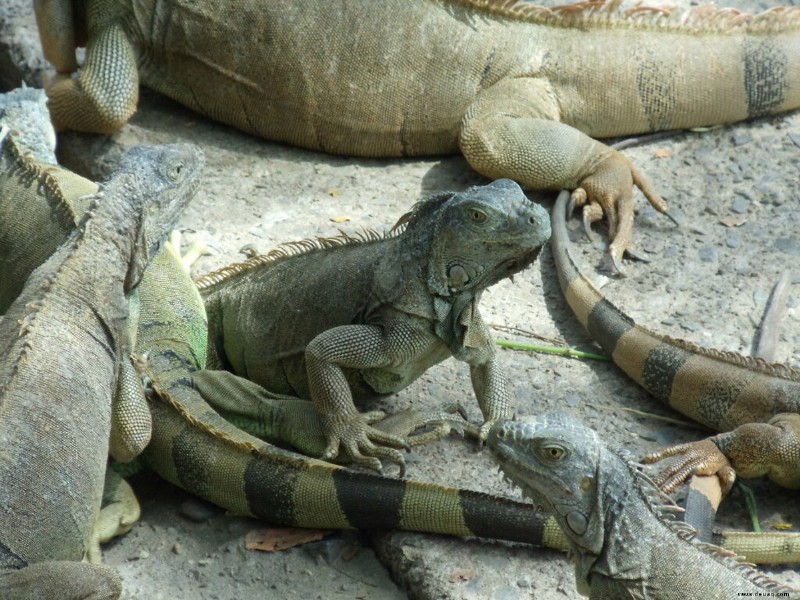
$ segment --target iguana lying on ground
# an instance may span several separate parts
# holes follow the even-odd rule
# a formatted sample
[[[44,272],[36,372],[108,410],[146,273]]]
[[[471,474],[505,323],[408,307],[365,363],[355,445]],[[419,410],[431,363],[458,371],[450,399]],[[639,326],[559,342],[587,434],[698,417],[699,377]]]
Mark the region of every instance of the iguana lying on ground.
[[[565,221],[569,194],[562,192],[554,206],[552,250],[561,288],[568,303],[580,322],[620,368],[647,391],[685,415],[714,430],[727,432],[697,443],[685,444],[650,455],[645,461],[652,462],[677,454],[683,454],[681,460],[667,470],[658,482],[665,491],[670,491],[693,474],[718,474],[724,489],[730,488],[736,476],[747,477],[766,475],[781,486],[800,489],[800,372],[779,364],[768,364],[762,360],[733,353],[704,348],[676,339],[654,333],[637,324],[604,298],[586,276],[581,273],[569,252],[569,241]]]
[[[99,516],[112,428],[112,395],[129,446],[138,441],[141,447],[149,441],[149,415],[141,387],[131,365],[127,295],[138,283],[149,260],[197,188],[202,156],[191,146],[175,145],[129,151],[123,158],[114,177],[98,193],[89,210],[62,246],[30,276],[19,297],[12,303],[0,325],[0,507],[0,598],[19,600],[47,598],[117,598],[120,592],[119,578],[107,568],[79,562],[92,545],[92,535]],[[8,126],[0,128],[0,144],[11,144]]]
[[[255,516],[273,523],[304,527],[343,528],[397,528],[465,536],[480,536],[551,545],[558,544],[557,526],[547,515],[532,513],[526,504],[484,494],[415,481],[389,478],[347,469],[281,449],[250,436],[220,417],[191,386],[190,373],[204,364],[206,345],[206,326],[203,302],[173,246],[169,246],[154,259],[139,288],[140,315],[137,348],[148,356],[145,370],[152,382],[153,393],[148,401],[153,415],[153,438],[142,456],[144,462],[165,479],[236,514]],[[269,404],[275,418],[271,437],[290,438],[285,429],[308,426],[307,414],[314,412],[308,401],[274,400]],[[162,301],[166,296],[177,300],[169,303]]]
[[[492,422],[506,415],[509,407],[507,380],[493,342],[477,308],[481,293],[490,286],[532,264],[551,233],[547,212],[527,199],[518,185],[509,180],[500,180],[459,193],[443,192],[417,204],[395,227],[401,232],[387,237],[369,236],[364,240],[336,238],[298,244],[272,255],[259,256],[214,272],[197,281],[209,317],[209,366],[227,369],[277,394],[313,400],[327,440],[323,458],[336,458],[341,445],[356,464],[380,471],[382,458],[403,466],[403,455],[394,448],[405,446],[406,441],[369,425],[369,419],[357,411],[354,403],[402,390],[430,367],[451,356],[469,364],[472,383],[485,421],[480,433],[483,440]]]
[[[609,449],[595,432],[564,413],[549,413],[524,421],[503,421],[492,427],[488,442],[506,479],[522,489],[523,494],[553,513],[567,536],[575,556],[577,585],[580,592],[595,600],[648,599],[726,600],[743,596],[783,596],[800,599],[800,591],[787,588],[756,571],[722,548],[696,541],[694,530],[674,518],[679,509],[626,455]]]
[[[730,122],[800,107],[800,8],[777,8],[755,17],[706,5],[679,17],[662,8],[619,9],[619,1],[591,1],[551,9],[509,0],[353,0],[330,3],[203,0],[199,3],[116,0],[54,0],[37,2],[37,19],[45,56],[62,75],[76,72],[75,46],[87,45],[86,64],[76,80],[61,80],[48,91],[56,126],[95,132],[111,132],[122,126],[136,110],[139,82],[209,116],[265,138],[320,151],[361,156],[415,156],[462,153],[474,169],[491,178],[509,177],[530,188],[578,189],[589,221],[607,214],[611,238],[610,256],[616,266],[630,245],[633,219],[632,186],[636,184],[659,211],[666,207],[649,183],[622,154],[590,138]]]

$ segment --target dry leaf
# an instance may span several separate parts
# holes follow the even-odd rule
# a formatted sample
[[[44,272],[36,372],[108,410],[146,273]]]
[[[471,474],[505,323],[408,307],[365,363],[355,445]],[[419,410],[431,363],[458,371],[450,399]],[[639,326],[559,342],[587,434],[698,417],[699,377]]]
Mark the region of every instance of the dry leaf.
[[[744,224],[747,220],[746,216],[739,215],[737,216],[730,216],[719,219],[719,223],[727,227],[738,227]]]
[[[336,197],[341,195],[341,190],[337,188],[333,188],[328,190],[327,191],[328,195],[333,196],[331,197]]]
[[[449,582],[454,583],[468,581],[475,577],[475,571],[471,569],[456,569],[450,573]]]
[[[776,523],[778,524],[773,524],[771,527],[772,529],[782,531],[792,529],[793,525],[790,523]]]
[[[672,149],[668,148],[660,148],[655,150],[655,157],[658,158],[665,158],[669,157],[673,155]]]
[[[338,215],[340,216],[335,216],[330,218],[329,220],[335,223],[340,223],[350,221],[350,217],[345,215]]]
[[[289,528],[266,528],[249,531],[245,539],[245,546],[247,550],[257,550],[269,552],[279,551],[307,543],[320,540],[333,532],[333,530],[319,529]]]

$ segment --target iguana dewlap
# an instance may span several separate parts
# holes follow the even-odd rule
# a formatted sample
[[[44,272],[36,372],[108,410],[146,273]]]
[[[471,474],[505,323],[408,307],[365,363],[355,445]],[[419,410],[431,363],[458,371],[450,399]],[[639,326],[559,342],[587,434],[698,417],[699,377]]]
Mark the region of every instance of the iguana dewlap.
[[[638,186],[659,211],[666,208],[650,184],[623,155],[592,138],[725,123],[800,107],[800,8],[777,8],[755,17],[711,6],[697,7],[681,17],[663,9],[635,8],[626,13],[614,2],[591,2],[551,9],[505,0],[341,0],[326,2],[227,0],[178,1],[64,0],[37,3],[37,18],[45,56],[63,75],[76,71],[75,46],[87,43],[86,62],[77,79],[61,81],[49,90],[53,120],[60,127],[107,133],[120,128],[136,110],[139,82],[213,118],[263,137],[318,151],[361,156],[421,156],[461,152],[473,168],[491,178],[510,178],[529,188],[579,189],[590,221],[607,214],[611,238],[610,256],[617,266],[629,244],[633,220],[632,185]]]
[[[472,383],[484,418],[483,436],[492,422],[506,414],[509,404],[507,380],[490,335],[477,307],[482,291],[532,264],[551,232],[547,212],[526,198],[517,184],[505,179],[458,193],[444,192],[418,203],[398,224],[401,233],[362,240],[336,238],[288,245],[274,255],[259,256],[208,275],[197,281],[209,318],[209,364],[235,372],[274,393],[313,400],[327,439],[326,458],[336,457],[341,445],[356,462],[377,470],[382,458],[403,465],[402,455],[395,449],[404,441],[370,426],[353,404],[399,391],[421,376],[429,367],[451,356],[469,364]]]

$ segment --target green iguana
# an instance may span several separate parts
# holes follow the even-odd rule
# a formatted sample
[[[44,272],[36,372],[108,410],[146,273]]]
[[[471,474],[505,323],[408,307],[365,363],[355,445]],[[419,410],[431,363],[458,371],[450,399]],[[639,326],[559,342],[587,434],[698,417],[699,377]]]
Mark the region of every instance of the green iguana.
[[[694,420],[716,431],[726,432],[703,441],[681,445],[647,456],[645,462],[654,462],[680,453],[683,457],[657,481],[668,492],[693,474],[717,474],[724,489],[729,489],[736,476],[747,477],[765,475],[786,488],[800,488],[800,371],[735,353],[704,348],[681,340],[654,333],[639,325],[608,301],[580,270],[570,255],[566,219],[569,194],[563,191],[554,206],[552,249],[560,285],[566,300],[583,326],[622,370],[654,396]]]
[[[118,598],[120,581],[108,568],[80,563],[94,543],[93,538],[100,511],[108,453],[115,446],[114,431],[127,436],[123,450],[137,452],[150,437],[150,416],[140,384],[128,356],[131,350],[127,294],[136,287],[148,262],[198,187],[202,156],[192,145],[176,145],[128,151],[111,180],[96,194],[94,202],[62,246],[29,277],[19,297],[11,304],[0,325],[0,568],[0,598],[20,600],[47,598]],[[5,125],[0,130],[0,144],[14,144]],[[112,394],[117,425],[112,420]]]
[[[137,350],[147,355],[146,369],[153,391],[148,400],[153,417],[153,439],[142,455],[144,463],[167,480],[236,514],[254,516],[273,523],[304,527],[341,528],[396,528],[463,536],[479,536],[564,547],[556,524],[547,515],[531,513],[528,505],[508,499],[411,480],[401,480],[350,470],[278,448],[236,428],[214,411],[191,385],[190,373],[204,365],[207,333],[204,306],[187,270],[173,246],[168,244],[145,273],[138,295],[140,310]],[[270,408],[276,417],[271,435],[282,439],[292,436],[284,430],[315,423],[306,417],[314,412],[309,402],[296,400],[270,400]],[[164,297],[173,298],[175,302],[163,302]]]
[[[404,529],[454,535],[508,539],[563,549],[567,548],[556,523],[546,515],[532,515],[526,505],[500,497],[415,481],[404,481],[351,471],[276,448],[233,427],[208,406],[191,386],[190,372],[205,364],[207,328],[203,304],[173,245],[167,244],[151,261],[130,301],[132,314],[138,314],[138,329],[130,332],[135,343],[139,367],[148,374],[157,393],[148,398],[153,424],[151,442],[141,456],[143,463],[170,481],[230,511],[288,525],[333,528],[371,527]],[[21,259],[18,266],[24,279],[38,265],[36,254],[24,250],[39,240],[20,236],[20,232],[47,228],[49,219],[59,219],[66,213],[81,218],[84,204],[81,191],[94,185],[86,180],[77,188],[58,189],[59,179],[49,188],[45,174],[54,166],[37,164],[37,158],[49,159],[47,152],[35,152],[30,157],[14,133],[8,133],[0,151],[14,143],[13,168],[26,172],[25,184],[14,190],[9,179],[3,193],[28,209],[14,213],[15,219],[26,222],[26,228],[10,227],[14,220],[0,220],[0,237],[4,235]],[[290,443],[308,439],[325,441],[309,401],[275,399],[261,405],[268,436]],[[97,544],[129,529],[138,517],[138,506],[113,471],[108,469],[104,503],[87,550],[94,560],[99,559]],[[26,94],[18,98],[21,107],[15,118],[27,126],[52,129],[39,100]],[[16,282],[1,278],[0,294]],[[5,599],[2,585],[8,581],[0,574],[0,598]],[[13,103],[8,94],[0,96],[0,102]],[[52,195],[38,193],[45,187]]]
[[[553,512],[570,543],[574,556],[578,590],[594,600],[728,600],[739,597],[767,596],[800,598],[800,592],[781,585],[721,548],[695,540],[695,530],[673,518],[681,510],[624,454],[611,450],[596,433],[565,414],[548,413],[527,421],[503,421],[492,427],[488,442],[506,479],[522,489],[523,494]]]
[[[510,178],[529,188],[578,190],[590,222],[607,215],[611,237],[610,256],[616,267],[631,243],[634,183],[662,213],[667,208],[646,178],[620,153],[591,138],[731,122],[800,107],[800,8],[780,7],[755,16],[707,5],[676,16],[666,9],[638,6],[624,11],[617,0],[593,0],[549,9],[516,0],[353,0],[328,2],[203,0],[199,2],[108,0],[37,0],[37,20],[45,56],[65,78],[49,89],[51,111],[57,127],[108,133],[121,127],[136,110],[139,82],[213,118],[262,137],[318,151],[370,157],[435,155],[461,152],[475,170],[491,178]],[[78,69],[74,47],[87,45],[85,65],[75,80],[67,77]]]
[[[335,458],[342,447],[356,464],[380,471],[382,458],[404,466],[402,454],[394,448],[405,446],[405,440],[369,425],[372,416],[361,415],[353,404],[392,393],[406,387],[433,365],[452,356],[469,364],[472,384],[485,421],[478,436],[484,440],[491,424],[508,413],[508,384],[494,344],[477,308],[482,291],[529,266],[551,234],[547,212],[527,199],[518,185],[511,180],[499,180],[458,193],[444,192],[419,203],[397,223],[401,233],[385,237],[369,236],[364,240],[335,238],[291,246],[273,255],[257,256],[197,279],[209,319],[209,366],[229,370],[276,394],[313,400],[327,442],[323,458]],[[195,382],[213,406],[213,395],[203,392],[202,379]]]
[[[98,189],[98,185],[58,166],[54,155],[55,137],[52,127],[42,125],[49,120],[43,89],[21,88],[0,96],[0,123],[15,131],[12,139],[4,141],[0,147],[0,283],[0,314],[4,313],[21,291],[32,269],[45,261],[67,237],[74,228],[79,215],[84,214]],[[20,207],[25,207],[25,218],[20,218]],[[64,196],[71,198],[69,203],[63,201]]]

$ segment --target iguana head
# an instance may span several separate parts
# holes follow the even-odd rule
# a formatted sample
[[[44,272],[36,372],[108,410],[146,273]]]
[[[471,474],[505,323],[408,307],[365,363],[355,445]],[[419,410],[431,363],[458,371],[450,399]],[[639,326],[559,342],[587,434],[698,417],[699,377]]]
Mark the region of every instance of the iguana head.
[[[524,420],[508,420],[497,423],[489,432],[488,443],[506,479],[522,489],[523,494],[553,513],[581,558],[599,556],[604,544],[604,510],[602,494],[603,481],[601,477],[615,477],[614,469],[602,469],[605,449],[597,434],[568,415],[561,413],[546,413],[537,417]]]
[[[550,236],[550,220],[546,211],[529,200],[514,181],[501,179],[484,186],[474,186],[463,192],[442,194],[419,204],[408,218],[408,234],[418,227],[428,232],[425,247],[430,249],[428,260],[428,285],[432,293],[441,296],[453,295],[463,291],[479,292],[504,278],[512,276],[532,263]]]
[[[171,230],[198,188],[204,157],[201,149],[189,144],[172,144],[159,146],[131,148],[122,156],[115,171],[125,180],[123,185],[130,188],[130,209],[142,216],[135,221],[133,230],[128,232],[132,237],[134,251],[125,283],[126,293],[137,285],[150,259],[156,254],[167,232]]]

